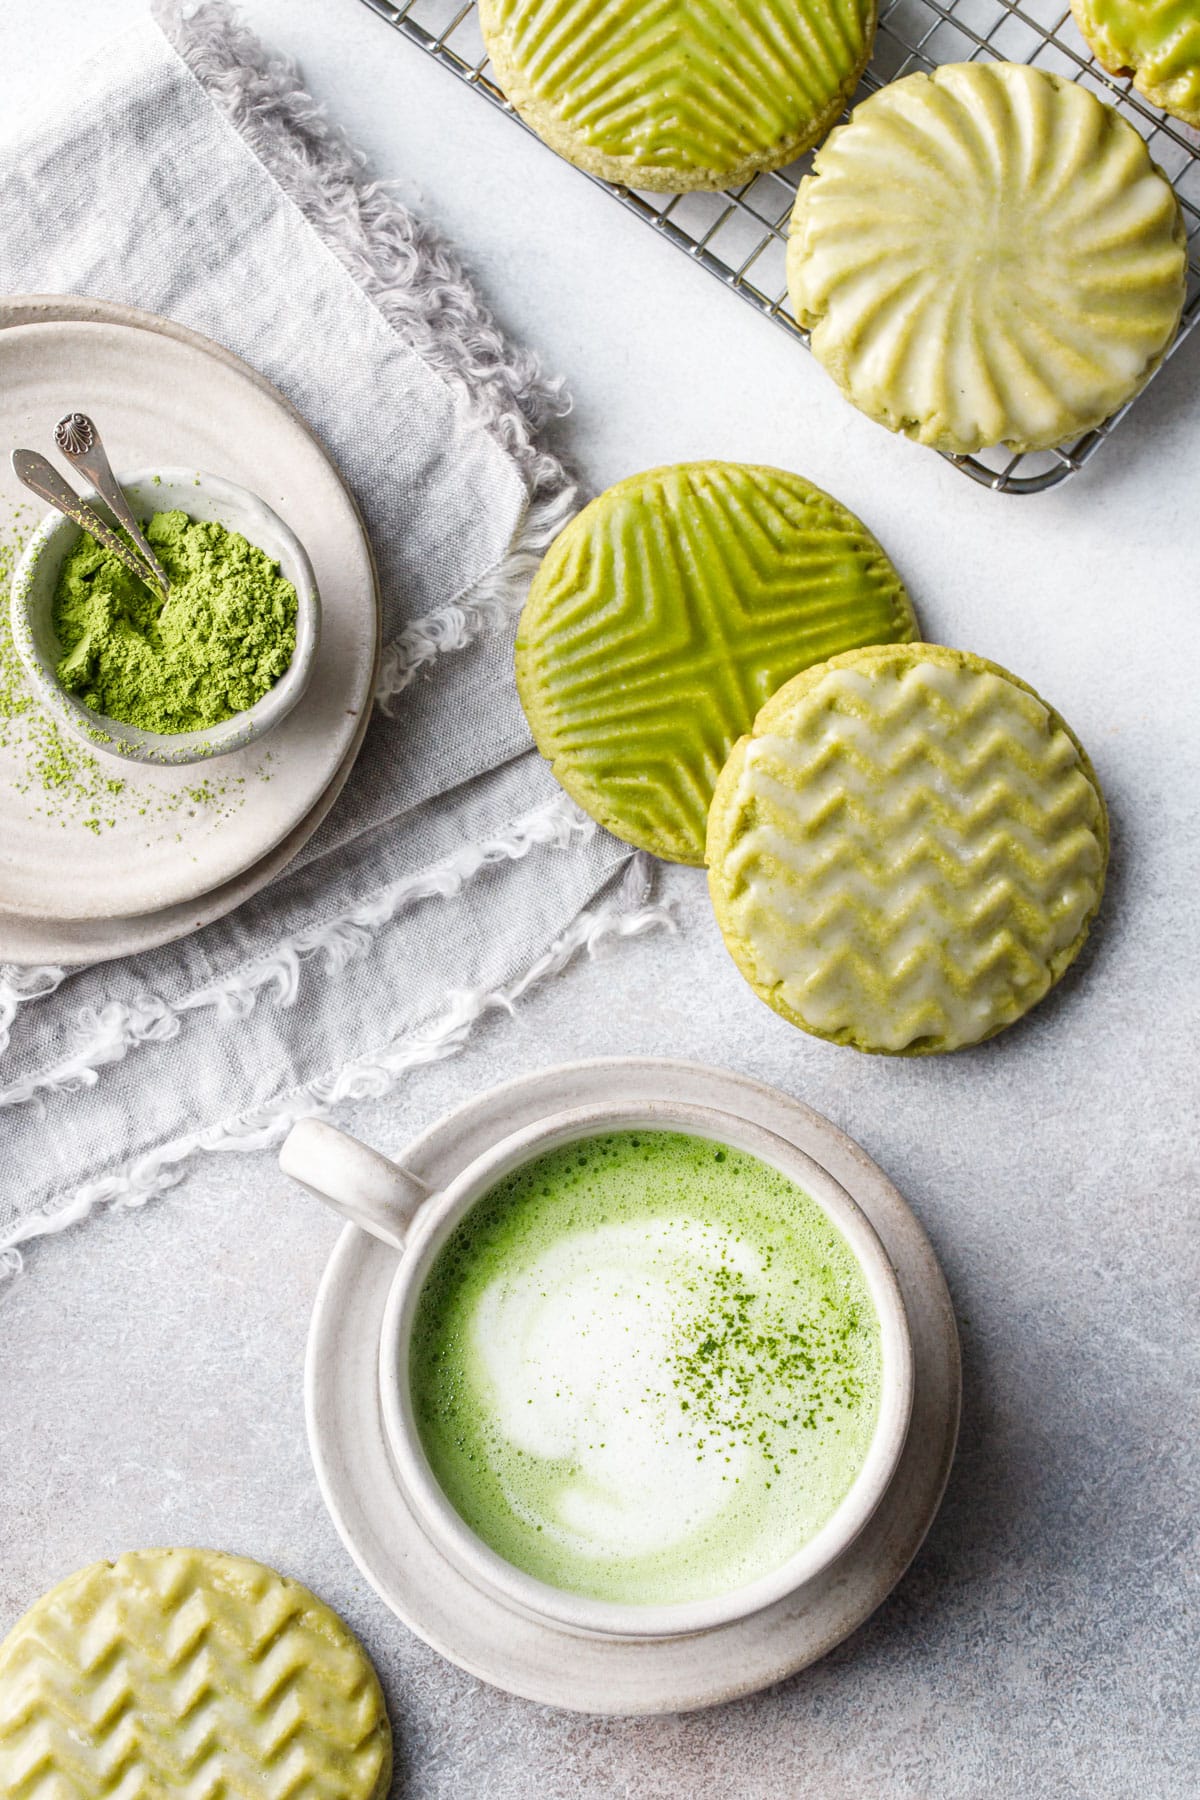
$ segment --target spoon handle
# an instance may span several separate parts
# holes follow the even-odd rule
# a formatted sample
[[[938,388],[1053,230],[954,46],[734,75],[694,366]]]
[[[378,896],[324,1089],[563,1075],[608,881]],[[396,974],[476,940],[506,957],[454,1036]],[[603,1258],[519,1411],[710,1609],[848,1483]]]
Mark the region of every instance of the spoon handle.
[[[139,581],[151,586],[151,573],[136,554],[108,527],[44,457],[30,450],[18,449],[12,452],[12,467],[17,477],[25,487],[68,517],[119,559]]]
[[[169,592],[169,579],[145,537],[114,475],[97,428],[88,415],[77,411],[64,416],[55,427],[55,442],[62,454],[92,485],[133,540],[149,567],[165,598]]]

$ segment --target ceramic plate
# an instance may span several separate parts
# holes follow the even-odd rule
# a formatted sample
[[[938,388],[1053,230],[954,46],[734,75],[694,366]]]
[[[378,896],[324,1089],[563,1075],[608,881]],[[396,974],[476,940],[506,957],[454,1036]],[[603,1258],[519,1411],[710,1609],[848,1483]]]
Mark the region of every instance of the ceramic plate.
[[[870,1219],[895,1267],[908,1313],[914,1356],[914,1404],[906,1447],[890,1488],[860,1536],[832,1568],[803,1590],[751,1617],[687,1638],[618,1641],[587,1637],[533,1618],[471,1585],[428,1539],[388,1452],[378,1401],[378,1342],[396,1254],[352,1225],[341,1234],[321,1283],[307,1347],[306,1410],[310,1446],[321,1491],[342,1539],[359,1567],[397,1617],[442,1655],[488,1682],[536,1702],[592,1713],[635,1714],[689,1710],[736,1698],[794,1673],[825,1654],[864,1621],[896,1584],[919,1547],[940,1503],[954,1451],[961,1402],[958,1341],[949,1295],[928,1239],[899,1193],[860,1148],[820,1115],[790,1097],[733,1073],[659,1059],[618,1059],[542,1071],[475,1098],[436,1124],[403,1152],[400,1161],[434,1188],[441,1188],[491,1143],[546,1114],[603,1100],[638,1105],[649,1099],[687,1100],[747,1117],[800,1147],[843,1185]]]
[[[230,882],[193,901],[131,918],[72,921],[41,920],[0,913],[0,961],[25,966],[48,963],[70,967],[83,966],[147,951],[182,938],[226,915],[273,880],[292,860],[326,817],[353,767],[361,741],[361,732],[326,790],[299,826],[264,858]]]
[[[0,302],[0,529],[11,530],[16,509],[30,499],[29,524],[40,511],[10,473],[8,451],[17,444],[46,449],[56,418],[76,407],[94,415],[116,468],[185,464],[226,476],[256,492],[298,532],[312,560],[322,601],[322,636],[312,680],[304,699],[265,741],[206,764],[178,769],[140,767],[95,753],[94,767],[59,784],[46,764],[46,738],[35,714],[0,725],[0,914],[20,923],[121,921],[177,909],[220,888],[246,897],[236,878],[257,867],[274,867],[271,851],[314,827],[318,804],[344,769],[365,728],[378,648],[379,610],[371,555],[356,509],[328,458],[298,415],[270,385],[226,351],[165,321],[93,301]],[[184,930],[196,923],[192,906]]]

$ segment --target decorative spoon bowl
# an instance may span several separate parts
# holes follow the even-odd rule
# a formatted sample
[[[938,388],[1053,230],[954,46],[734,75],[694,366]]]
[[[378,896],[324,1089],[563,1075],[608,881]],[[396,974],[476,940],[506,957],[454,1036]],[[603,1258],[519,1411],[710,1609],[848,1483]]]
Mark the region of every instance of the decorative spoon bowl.
[[[194,520],[214,521],[241,535],[272,558],[297,591],[296,646],[287,671],[253,707],[207,729],[177,734],[159,734],[95,713],[61,685],[55,670],[63,653],[52,624],[53,598],[63,562],[82,536],[80,527],[57,511],[47,514],[28,543],[13,577],[10,606],[14,643],[40,698],[58,721],[91,749],[127,760],[158,765],[182,765],[205,761],[245,747],[261,738],[285,717],[300,699],[310,679],[319,636],[320,604],[315,578],[306,551],[290,529],[259,497],[223,478],[191,470],[161,469],[121,476],[121,486],[135,516],[144,523],[157,511],[181,510]]]

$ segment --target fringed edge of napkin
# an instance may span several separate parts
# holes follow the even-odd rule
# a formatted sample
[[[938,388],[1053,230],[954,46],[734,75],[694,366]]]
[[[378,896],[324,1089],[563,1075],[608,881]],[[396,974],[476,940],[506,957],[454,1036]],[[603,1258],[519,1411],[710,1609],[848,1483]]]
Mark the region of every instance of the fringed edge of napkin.
[[[434,656],[466,648],[483,630],[512,616],[545,549],[579,506],[579,488],[561,460],[538,446],[537,434],[570,409],[563,382],[546,376],[535,353],[513,345],[498,326],[456,254],[437,231],[400,206],[388,184],[364,179],[366,158],[309,94],[291,60],[271,55],[225,0],[153,0],[152,13],[161,30],[219,110],[397,334],[458,394],[470,418],[492,433],[514,460],[529,489],[529,509],[506,557],[463,597],[405,628],[384,650],[375,697],[384,710]]]
[[[166,1043],[179,1036],[188,1016],[209,1009],[224,1023],[246,1018],[264,997],[285,1009],[297,1001],[304,965],[317,964],[325,978],[335,975],[354,958],[368,952],[378,935],[420,902],[430,898],[453,899],[461,895],[472,880],[485,871],[544,850],[570,851],[596,838],[601,828],[562,793],[485,838],[460,844],[450,855],[391,883],[350,908],[283,939],[266,954],[240,964],[225,975],[172,999],[147,991],[134,1003],[114,1001],[79,1015],[79,1034],[63,1057],[0,1088],[0,1111],[95,1085],[102,1070],[117,1063],[138,1046]],[[7,980],[0,980],[0,1021],[15,1014],[14,993]],[[643,855],[636,887],[649,893],[652,864]],[[54,990],[49,984],[22,997],[31,998]]]
[[[190,1162],[202,1153],[262,1151],[278,1145],[298,1118],[325,1116],[342,1101],[386,1098],[409,1071],[452,1056],[465,1046],[479,1022],[496,1011],[510,1013],[534,989],[563,970],[579,955],[597,956],[621,940],[659,929],[676,929],[668,908],[651,902],[652,862],[640,853],[631,860],[613,897],[582,910],[550,946],[509,982],[496,988],[466,988],[451,992],[442,1011],[430,1021],[384,1047],[292,1089],[265,1106],[251,1109],[153,1147],[121,1170],[82,1185],[59,1209],[22,1220],[0,1246],[0,1283],[22,1270],[21,1244],[68,1229],[99,1209],[137,1207],[166,1192],[186,1176]],[[94,1067],[63,1072],[62,1085],[97,1078]],[[455,871],[443,864],[444,873],[453,877]],[[278,970],[286,984],[287,966]]]
[[[365,159],[305,90],[294,63],[270,54],[224,0],[153,0],[153,17],[191,72],[314,230],[407,344],[460,395],[472,418],[495,434],[524,477],[531,497],[525,518],[504,559],[454,602],[409,625],[385,647],[375,699],[383,710],[437,656],[466,648],[481,632],[512,617],[546,548],[579,506],[579,488],[560,460],[539,447],[536,434],[569,409],[561,381],[545,377],[537,356],[508,342],[446,241],[396,202],[387,184],[364,179]],[[616,941],[674,925],[668,909],[652,901],[653,863],[640,853],[630,863],[614,895],[583,910],[548,948],[503,987],[454,991],[438,1016],[392,1044],[254,1109],[156,1146],[118,1170],[83,1185],[60,1208],[24,1219],[0,1241],[0,1282],[21,1270],[19,1244],[67,1229],[99,1208],[139,1206],[179,1182],[198,1153],[265,1149],[279,1142],[296,1118],[325,1113],[344,1100],[386,1096],[407,1071],[456,1053],[485,1016],[513,1006],[582,953],[595,955]],[[38,1102],[39,1094],[93,1084],[132,1048],[176,1036],[185,1012],[210,1005],[234,1018],[266,997],[283,1006],[295,999],[302,963],[320,958],[330,973],[358,953],[410,903],[433,892],[451,898],[482,868],[547,847],[566,848],[598,829],[563,797],[486,843],[464,845],[450,858],[343,916],[280,942],[270,956],[173,1006],[161,999],[138,1009],[115,1003],[84,1023],[83,1041],[34,1081],[0,1092],[0,1106]],[[72,971],[45,966],[0,969],[0,1054],[6,1049],[18,1008],[52,994]]]

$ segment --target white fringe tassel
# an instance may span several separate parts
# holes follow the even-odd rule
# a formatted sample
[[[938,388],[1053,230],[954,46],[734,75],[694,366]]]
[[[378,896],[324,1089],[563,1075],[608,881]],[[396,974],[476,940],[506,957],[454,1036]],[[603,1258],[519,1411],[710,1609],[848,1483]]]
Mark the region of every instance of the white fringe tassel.
[[[562,381],[546,376],[536,355],[508,341],[454,251],[437,231],[401,206],[387,183],[365,179],[366,158],[304,88],[295,64],[269,52],[224,0],[184,5],[178,0],[153,0],[152,11],[159,25],[200,84],[323,241],[401,337],[460,395],[473,416],[495,434],[519,465],[535,498],[564,483],[562,464],[538,447],[536,434],[567,410]]]
[[[439,653],[464,649],[486,628],[511,618],[544,550],[578,508],[578,490],[559,459],[538,447],[535,435],[570,408],[560,379],[546,377],[536,356],[509,343],[454,252],[433,228],[414,218],[391,194],[388,184],[364,180],[365,159],[304,89],[293,63],[270,55],[223,0],[187,7],[174,0],[154,0],[158,23],[201,85],[399,336],[460,395],[470,415],[498,439],[521,471],[530,493],[530,509],[507,557],[470,595],[408,625],[385,649],[375,698],[383,709]]]
[[[24,1219],[0,1246],[0,1281],[23,1266],[17,1246],[34,1238],[66,1230],[99,1208],[140,1206],[182,1180],[189,1161],[202,1152],[248,1152],[276,1146],[299,1117],[323,1115],[343,1100],[385,1097],[408,1070],[452,1056],[466,1044],[476,1024],[490,1012],[513,1012],[517,1003],[542,982],[562,971],[581,951],[593,956],[614,941],[675,925],[666,906],[646,903],[651,881],[650,860],[640,853],[631,860],[616,899],[581,912],[550,948],[514,981],[498,989],[465,989],[451,995],[445,1011],[430,1023],[372,1055],[360,1058],[268,1105],[154,1148],[119,1172],[86,1184],[58,1211]]]
[[[522,607],[531,580],[547,548],[578,509],[578,491],[574,485],[531,503],[504,560],[478,582],[464,598],[408,625],[384,648],[375,693],[376,703],[385,714],[390,712],[391,703],[437,655],[467,649],[484,630],[510,621]]]
[[[83,1037],[65,1058],[45,1070],[33,1072],[0,1091],[0,1108],[23,1104],[47,1093],[75,1091],[97,1085],[101,1069],[123,1060],[132,1047],[163,1042],[179,1036],[186,1013],[213,1008],[224,1021],[247,1018],[264,994],[286,1008],[298,997],[302,964],[320,956],[325,974],[334,974],[368,949],[381,930],[405,908],[427,897],[453,898],[484,868],[520,859],[542,846],[563,849],[594,837],[599,827],[562,794],[490,838],[460,847],[447,858],[401,880],[347,912],[279,943],[271,953],[172,1003],[150,992],[129,1004],[115,1001],[80,1015]]]
[[[26,968],[6,964],[0,966],[0,1055],[6,1050],[10,1041],[12,1024],[21,1005],[52,993],[66,977],[68,971],[60,967],[48,965],[34,966]]]
[[[376,699],[383,709],[439,654],[464,649],[484,630],[512,618],[541,554],[577,508],[577,492],[561,461],[538,446],[538,432],[568,409],[560,382],[545,377],[535,356],[508,343],[456,257],[435,231],[408,215],[383,184],[363,180],[364,160],[303,89],[291,64],[269,56],[222,0],[196,6],[155,0],[154,13],[190,69],[318,233],[405,341],[461,395],[472,416],[496,436],[519,466],[530,492],[530,507],[507,557],[465,597],[410,625],[385,650]],[[23,1222],[0,1247],[0,1281],[21,1267],[17,1243],[70,1225],[100,1205],[138,1205],[180,1178],[185,1160],[203,1149],[247,1149],[278,1141],[294,1117],[331,1106],[344,1097],[386,1092],[404,1070],[455,1052],[485,1012],[508,1007],[584,948],[591,954],[606,940],[672,924],[664,909],[647,904],[649,861],[639,855],[631,863],[620,900],[583,913],[531,970],[504,990],[460,992],[435,1024],[260,1113],[179,1139],[133,1162],[125,1172],[87,1185],[62,1210]],[[100,1068],[122,1058],[133,1045],[164,1041],[181,1031],[180,1013],[205,1005],[239,1017],[267,993],[286,1005],[296,996],[302,962],[319,954],[333,970],[361,951],[399,909],[429,893],[454,894],[481,866],[595,829],[563,801],[519,822],[491,843],[467,848],[331,923],[295,937],[271,956],[172,1006],[158,996],[102,1007],[85,1022],[85,1041],[53,1070],[11,1085],[0,1100],[16,1105],[46,1091],[94,1084]],[[70,971],[48,965],[26,970],[0,968],[0,1054],[7,1047],[18,1007],[55,990]]]

